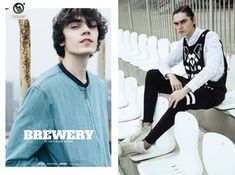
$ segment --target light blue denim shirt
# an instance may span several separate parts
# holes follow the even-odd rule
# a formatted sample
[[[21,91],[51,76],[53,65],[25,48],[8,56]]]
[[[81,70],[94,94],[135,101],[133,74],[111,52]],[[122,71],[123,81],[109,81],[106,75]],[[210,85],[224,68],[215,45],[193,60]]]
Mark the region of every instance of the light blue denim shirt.
[[[103,81],[96,76],[88,72],[87,75],[88,81],[87,85],[83,84],[65,69],[62,64],[54,66],[54,67],[39,77],[28,90],[18,113],[16,120],[13,124],[6,150],[6,165],[9,166],[111,166],[108,130],[108,119],[106,101],[105,87]],[[71,141],[61,140],[48,141],[42,140],[24,140],[24,130],[93,130],[92,140],[75,140]]]

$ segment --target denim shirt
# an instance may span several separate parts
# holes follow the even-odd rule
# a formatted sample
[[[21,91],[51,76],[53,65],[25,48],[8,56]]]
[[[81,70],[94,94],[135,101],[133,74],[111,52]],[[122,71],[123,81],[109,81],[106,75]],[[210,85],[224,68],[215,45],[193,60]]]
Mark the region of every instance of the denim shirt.
[[[106,101],[105,87],[103,81],[96,76],[88,72],[87,77],[90,82],[85,85],[79,83],[78,80],[63,67],[62,63],[60,63],[39,77],[28,90],[22,103],[15,121],[12,127],[6,151],[6,165],[9,166],[111,166],[108,130],[108,119]],[[93,132],[92,139],[88,140],[30,140],[24,140],[24,130],[92,130]]]

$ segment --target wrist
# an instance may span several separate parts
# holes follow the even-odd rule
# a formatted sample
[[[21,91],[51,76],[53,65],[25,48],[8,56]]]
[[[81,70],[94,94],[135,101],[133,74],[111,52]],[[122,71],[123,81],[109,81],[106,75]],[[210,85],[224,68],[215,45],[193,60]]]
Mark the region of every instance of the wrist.
[[[167,76],[168,79],[170,79],[174,77],[174,74],[172,73],[168,73]]]
[[[186,94],[192,91],[191,90],[191,89],[185,86],[181,89],[186,93],[184,94]]]

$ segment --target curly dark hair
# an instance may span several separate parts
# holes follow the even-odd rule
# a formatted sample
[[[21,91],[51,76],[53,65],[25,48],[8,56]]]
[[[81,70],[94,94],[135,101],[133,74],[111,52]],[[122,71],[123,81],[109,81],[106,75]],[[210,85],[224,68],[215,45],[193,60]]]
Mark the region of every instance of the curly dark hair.
[[[105,37],[105,35],[108,31],[107,21],[101,14],[97,9],[85,8],[65,8],[61,10],[57,16],[53,18],[53,36],[54,47],[57,53],[60,57],[64,58],[65,54],[64,46],[60,46],[65,40],[65,38],[63,32],[64,27],[74,20],[78,17],[83,17],[89,24],[89,21],[95,21],[97,24],[98,34],[98,38],[96,51],[99,51],[101,42]]]

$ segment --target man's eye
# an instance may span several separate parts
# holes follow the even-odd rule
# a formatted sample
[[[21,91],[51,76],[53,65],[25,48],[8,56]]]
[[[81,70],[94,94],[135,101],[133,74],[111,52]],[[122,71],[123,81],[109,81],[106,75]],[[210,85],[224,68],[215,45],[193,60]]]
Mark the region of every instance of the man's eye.
[[[175,22],[174,25],[177,26],[178,26],[178,23]]]
[[[183,20],[182,23],[183,24],[187,22],[187,20]]]
[[[73,22],[75,23],[70,23],[69,26],[69,28],[73,29],[80,28],[82,24],[83,23],[77,22]]]
[[[73,25],[69,28],[74,29],[80,28],[81,25]]]
[[[97,23],[94,21],[90,21],[88,24],[88,26],[93,28],[96,27],[97,27]]]
[[[74,28],[77,28],[77,26],[71,26],[72,30]]]

